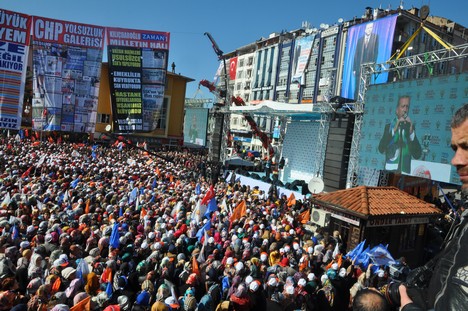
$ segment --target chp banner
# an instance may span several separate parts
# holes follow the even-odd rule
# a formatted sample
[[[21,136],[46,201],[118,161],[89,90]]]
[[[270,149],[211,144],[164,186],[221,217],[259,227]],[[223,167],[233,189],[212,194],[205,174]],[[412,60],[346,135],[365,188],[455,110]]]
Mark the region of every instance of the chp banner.
[[[63,131],[87,133],[93,133],[95,129],[102,58],[104,43],[105,27],[96,26],[33,16],[33,100],[32,104],[33,112],[32,118],[33,124],[33,129],[45,131]]]
[[[115,129],[120,132],[148,132],[154,130],[162,113],[169,48],[170,36],[169,32],[160,32],[114,28],[107,28],[107,36],[110,86]]]
[[[31,17],[27,15],[5,10],[0,10],[0,83],[2,86],[2,91],[0,95],[0,128],[13,129],[19,129],[21,125],[21,121],[23,104],[26,74],[29,47],[31,23]]]

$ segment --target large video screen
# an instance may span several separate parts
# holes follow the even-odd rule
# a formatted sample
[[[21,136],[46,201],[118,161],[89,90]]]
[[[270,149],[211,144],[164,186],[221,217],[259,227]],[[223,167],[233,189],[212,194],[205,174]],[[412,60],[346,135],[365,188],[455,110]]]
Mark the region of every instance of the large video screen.
[[[454,154],[450,146],[451,142],[451,119],[456,110],[468,101],[467,89],[468,73],[448,76],[443,76],[371,86],[366,94],[365,109],[363,121],[359,161],[361,167],[390,171],[455,184],[460,184],[459,176],[450,162]]]
[[[361,65],[367,63],[383,63],[389,60],[391,53],[395,27],[397,16],[395,15],[351,27],[349,28],[348,33],[344,63],[342,85],[342,97],[350,99],[358,100],[359,82],[361,71]],[[388,73],[383,73],[379,75],[372,75],[370,83],[373,84],[386,83],[388,78]]]
[[[206,146],[206,142],[208,118],[208,109],[202,108],[187,108],[185,112],[184,131],[184,143],[195,144],[201,146]]]

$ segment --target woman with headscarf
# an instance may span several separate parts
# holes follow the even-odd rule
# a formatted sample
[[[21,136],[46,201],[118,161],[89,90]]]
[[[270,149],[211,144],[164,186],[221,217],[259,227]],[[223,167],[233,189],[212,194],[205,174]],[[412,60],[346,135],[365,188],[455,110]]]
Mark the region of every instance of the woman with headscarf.
[[[233,311],[246,311],[250,310],[251,306],[251,303],[250,298],[247,292],[247,289],[244,283],[242,283],[238,285],[236,290],[233,294],[229,296],[229,300],[231,301]]]
[[[28,311],[47,311],[47,310],[50,294],[51,285],[40,285],[36,292],[27,303]]]
[[[42,256],[36,253],[32,253],[31,260],[28,267],[28,278],[31,279],[38,277],[43,277],[43,273],[42,262],[43,259]]]

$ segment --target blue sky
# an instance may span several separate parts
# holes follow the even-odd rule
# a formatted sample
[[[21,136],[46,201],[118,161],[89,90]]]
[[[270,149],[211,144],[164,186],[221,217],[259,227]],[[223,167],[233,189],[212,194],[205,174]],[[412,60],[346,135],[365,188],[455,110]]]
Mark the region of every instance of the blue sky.
[[[221,50],[229,52],[275,32],[288,31],[300,28],[303,21],[307,21],[316,28],[322,23],[333,25],[340,18],[347,20],[363,15],[366,7],[376,7],[396,9],[401,2],[397,0],[375,1],[368,0],[290,1],[271,0],[267,1],[251,0],[222,1],[204,0],[199,1],[191,0],[112,0],[0,0],[1,8],[27,14],[96,25],[146,30],[171,32],[171,42],[169,56],[169,64],[176,63],[176,72],[196,80],[190,83],[185,97],[210,97],[208,90],[203,88],[197,93],[198,83],[202,78],[212,81],[218,65],[218,60],[205,33],[211,33]],[[468,27],[468,0],[407,0],[402,2],[405,9],[429,4],[432,16],[443,16]]]

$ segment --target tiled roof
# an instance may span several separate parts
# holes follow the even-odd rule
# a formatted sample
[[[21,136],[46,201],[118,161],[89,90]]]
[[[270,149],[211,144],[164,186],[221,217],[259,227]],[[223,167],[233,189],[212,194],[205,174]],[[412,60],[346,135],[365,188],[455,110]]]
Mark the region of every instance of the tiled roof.
[[[329,204],[340,207],[365,216],[376,216],[401,214],[414,215],[440,214],[442,212],[433,205],[394,187],[374,187],[360,186],[358,187],[327,193],[316,194],[311,201],[317,200],[317,203]]]

